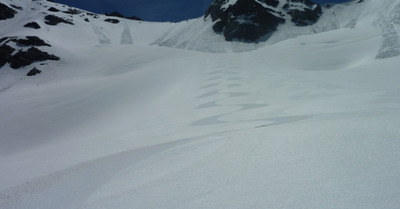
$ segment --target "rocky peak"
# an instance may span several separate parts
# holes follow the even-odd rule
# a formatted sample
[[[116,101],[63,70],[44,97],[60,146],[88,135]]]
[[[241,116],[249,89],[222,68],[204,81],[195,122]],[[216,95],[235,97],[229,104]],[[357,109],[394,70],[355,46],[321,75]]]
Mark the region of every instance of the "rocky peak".
[[[313,24],[317,21],[322,13],[321,7],[319,5],[307,0],[215,0],[206,12],[205,14],[205,18],[211,17],[214,31],[223,35],[227,41],[259,42],[268,39],[269,35],[276,31],[279,24],[283,24],[288,20],[292,22],[297,26],[305,26]]]

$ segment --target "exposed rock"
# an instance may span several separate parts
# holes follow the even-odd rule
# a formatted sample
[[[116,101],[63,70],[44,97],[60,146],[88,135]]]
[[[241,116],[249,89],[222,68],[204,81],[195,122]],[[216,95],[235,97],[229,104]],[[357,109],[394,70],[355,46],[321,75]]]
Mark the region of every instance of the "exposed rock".
[[[20,46],[26,46],[24,47],[35,46],[46,46],[50,47],[51,45],[47,43],[43,40],[36,36],[26,36],[26,38],[10,37],[6,37],[2,38],[0,43],[6,42],[4,43],[6,44],[10,42],[13,42]]]
[[[320,6],[308,0],[239,0],[235,1],[225,0],[215,0],[213,3],[205,13],[205,18],[210,16],[213,22],[213,30],[217,33],[224,35],[225,39],[228,41],[257,42],[266,40],[270,34],[277,30],[279,24],[285,23],[285,19],[291,18],[291,21],[297,26],[304,26],[311,25],[317,22],[322,13],[322,10]]]
[[[91,13],[85,13],[89,16],[92,16],[93,18],[98,19],[99,17],[99,15]]]
[[[55,12],[59,12],[60,10],[56,8],[52,7],[51,6],[48,10],[48,11]]]
[[[51,45],[46,43],[45,41],[35,36],[27,36],[26,39],[19,39],[15,40],[16,43],[20,45],[29,46],[46,46],[51,47]]]
[[[35,67],[27,73],[27,76],[34,76],[41,73],[41,71]]]
[[[322,11],[321,6],[314,3],[308,0],[289,0],[283,7],[291,17],[291,21],[297,26],[306,26],[311,25],[317,22],[322,13]],[[301,7],[297,5],[302,2]]]
[[[1,44],[8,39],[10,38],[8,37],[4,37],[0,39],[0,44]]]
[[[49,60],[60,60],[60,58],[56,56],[40,50],[34,47],[30,47],[27,51],[22,51],[22,50],[13,55],[9,61],[10,63],[10,67],[14,69],[18,69],[18,68],[27,66],[33,63],[34,62]]]
[[[67,11],[63,11],[63,13],[74,15],[82,13],[81,12],[81,11],[77,9],[70,8],[69,7]]]
[[[107,22],[115,24],[118,24],[120,21],[116,19],[115,19],[108,18],[103,21]]]
[[[25,24],[24,27],[36,29],[40,29],[41,28],[39,24],[35,22],[32,22]]]
[[[111,13],[105,13],[106,16],[109,16],[122,18],[134,20],[142,21],[142,19],[138,17],[135,16],[127,17],[115,11]]]
[[[72,22],[59,17],[54,15],[47,15],[45,18],[45,22],[46,24],[54,26],[60,24],[58,23],[63,23],[73,25],[73,23]]]
[[[0,68],[6,64],[11,59],[12,53],[16,50],[14,49],[10,46],[6,44],[4,44],[0,46]]]
[[[0,20],[4,20],[9,19],[14,17],[17,12],[13,9],[4,4],[0,3]]]
[[[235,3],[229,6],[229,1],[225,0],[215,0],[206,12],[205,17],[211,16],[211,18],[214,22],[213,30],[217,33],[222,33],[227,41],[233,41],[233,40],[249,42],[254,42],[259,40],[264,36],[276,30],[278,25],[285,22],[283,14],[277,11],[264,7],[261,3],[265,4],[272,7],[276,7],[280,2],[277,0],[265,0],[261,1],[249,0],[239,0]]]

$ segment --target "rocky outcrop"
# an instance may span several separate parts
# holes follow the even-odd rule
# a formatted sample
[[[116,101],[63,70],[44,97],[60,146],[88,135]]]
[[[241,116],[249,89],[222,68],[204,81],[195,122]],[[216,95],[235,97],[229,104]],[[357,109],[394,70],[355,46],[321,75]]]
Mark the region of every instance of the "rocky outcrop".
[[[50,47],[50,44],[48,44],[44,41],[37,37],[33,36],[29,36],[25,38],[7,37],[0,39],[0,67],[4,66],[5,64],[9,63],[11,68],[16,69],[27,66],[35,62],[39,62],[49,60],[60,60],[60,58],[54,55],[48,53],[35,47],[43,46]],[[30,47],[27,49],[25,48]]]
[[[60,10],[56,8],[52,7],[51,6],[48,10],[48,11],[53,12],[59,12]]]
[[[72,21],[66,20],[60,17],[53,15],[48,15],[46,16],[45,17],[45,23],[48,25],[54,26],[60,24],[58,23],[63,23],[73,25]]]
[[[107,22],[115,24],[118,24],[120,21],[117,19],[108,18],[103,21]]]
[[[34,68],[30,70],[27,74],[27,76],[34,76],[41,73],[41,71],[35,67]]]
[[[10,61],[10,67],[14,69],[18,69],[18,68],[27,66],[35,62],[37,62],[49,60],[56,60],[54,61],[60,60],[60,58],[56,56],[40,50],[38,48],[32,47],[25,51],[21,50],[11,57]]]
[[[224,0],[215,0],[214,2],[206,12],[205,18],[209,17],[214,21],[213,30],[217,33],[223,34],[226,40],[229,41],[237,40],[238,41],[253,42],[258,40],[269,33],[275,31],[278,25],[285,22],[283,18],[283,14],[265,7],[255,0],[239,0],[232,5],[228,5],[228,1]],[[266,5],[275,6],[280,2],[275,0],[265,1]]]
[[[283,8],[291,17],[291,21],[297,26],[306,26],[311,25],[317,22],[319,18],[322,14],[322,11],[321,6],[314,3],[308,0],[289,0],[283,7]]]
[[[27,46],[46,46],[51,47],[51,45],[47,43],[43,40],[38,37],[34,36],[28,36],[25,38],[20,39],[13,37],[15,38],[13,38],[9,40],[18,44],[18,45]]]
[[[10,46],[6,44],[2,44],[4,45],[0,45],[0,68],[6,64],[8,62],[9,62],[12,56],[12,53],[16,50]]]
[[[41,28],[39,24],[35,22],[30,22],[26,24],[23,26],[27,28],[40,29]]]
[[[0,20],[4,20],[9,19],[14,17],[17,12],[13,9],[2,3],[0,3]]]
[[[322,13],[321,7],[319,5],[307,0],[223,0],[215,0],[206,12],[205,15],[205,19],[210,17],[213,22],[213,29],[215,32],[223,35],[227,41],[257,42],[266,40],[270,34],[277,30],[278,25],[285,23],[288,18],[297,26],[305,26],[313,24],[317,21]]]
[[[138,17],[135,16],[127,17],[115,11],[116,12],[109,13],[105,13],[106,16],[116,17],[128,19],[133,20],[142,21],[142,19]]]

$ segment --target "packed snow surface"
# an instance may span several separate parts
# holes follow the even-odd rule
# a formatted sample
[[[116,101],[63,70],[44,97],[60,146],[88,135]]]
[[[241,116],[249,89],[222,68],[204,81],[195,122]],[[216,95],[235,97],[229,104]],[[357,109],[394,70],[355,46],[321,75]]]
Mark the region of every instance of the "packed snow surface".
[[[186,49],[207,49],[208,43],[172,48],[155,45],[178,28],[191,27],[196,20],[174,24],[137,22],[126,20],[115,26],[94,19],[89,23],[82,22],[74,26],[48,27],[48,32],[34,32],[53,44],[52,50],[64,60],[39,67],[44,73],[29,78],[24,76],[29,69],[12,70],[6,66],[0,70],[0,209],[42,208],[46,209],[153,208],[185,209],[190,208],[289,208],[320,209],[325,208],[394,209],[399,207],[400,191],[400,95],[399,72],[400,57],[393,54],[384,57],[377,56],[386,46],[387,37],[381,28],[390,27],[390,35],[398,36],[399,22],[387,21],[399,13],[368,15],[360,11],[352,26],[344,26],[339,17],[336,24],[320,33],[298,36],[280,41],[269,46],[254,46],[251,52],[231,53],[246,44],[220,42],[221,50],[229,53],[211,53]],[[1,30],[2,35],[27,35],[32,31],[11,29],[13,24],[22,24],[25,17],[18,16],[10,25],[1,25],[11,30]],[[365,0],[364,11],[380,2],[386,2],[388,11],[392,11],[388,1]],[[31,1],[32,7],[37,6],[37,1]]]

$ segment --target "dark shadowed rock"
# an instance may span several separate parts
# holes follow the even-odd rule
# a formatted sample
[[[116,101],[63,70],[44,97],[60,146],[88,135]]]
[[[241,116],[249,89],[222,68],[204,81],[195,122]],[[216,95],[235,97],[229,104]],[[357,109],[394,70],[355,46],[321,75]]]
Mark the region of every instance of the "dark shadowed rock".
[[[14,17],[17,12],[13,9],[2,3],[0,3],[0,20],[4,20],[9,19]]]
[[[135,16],[127,17],[115,11],[111,13],[105,13],[106,16],[109,16],[122,18],[141,21],[143,20],[141,19],[140,18]]]
[[[35,67],[27,73],[27,76],[34,76],[41,73],[41,71]]]
[[[77,9],[69,8],[68,9],[67,11],[63,11],[63,13],[74,15],[76,15],[81,13],[83,12]]]
[[[59,12],[60,10],[56,8],[52,7],[51,6],[48,10],[48,11],[55,12]]]
[[[313,24],[318,21],[322,11],[320,6],[308,0],[238,0],[234,2],[227,0],[215,0],[206,12],[205,14],[205,18],[211,17],[213,24],[213,29],[215,32],[223,35],[227,41],[232,41],[255,42],[264,41],[275,31],[276,31],[279,24],[285,23],[285,19],[289,19],[297,26],[305,26]]]
[[[17,44],[25,46],[46,46],[51,47],[51,45],[46,43],[45,41],[35,36],[27,36],[26,39],[18,39],[14,40]]]
[[[96,14],[87,12],[86,14],[89,16],[91,16],[96,19],[98,19],[100,16]]]
[[[63,23],[73,25],[73,23],[72,22],[59,17],[54,15],[48,15],[46,16],[45,17],[45,22],[46,24],[54,26],[60,24],[58,23]]]
[[[14,69],[18,69],[18,68],[27,66],[33,63],[34,62],[49,60],[60,60],[60,58],[56,56],[40,50],[34,47],[30,47],[27,51],[20,51],[13,56],[11,58],[9,62],[10,62],[10,67]]]
[[[32,22],[25,24],[24,27],[36,29],[40,29],[41,28],[39,24],[35,22]]]
[[[116,19],[115,19],[108,18],[103,21],[107,22],[115,24],[118,24],[120,21]]]
[[[15,50],[15,49],[10,46],[6,44],[4,44],[0,46],[0,67],[4,66],[11,58],[12,54]]]
[[[21,47],[40,46],[46,46],[51,47],[51,45],[47,43],[43,40],[36,36],[26,36],[26,38],[10,37],[5,37],[1,39],[0,38],[0,43],[4,43],[3,42],[6,44],[10,42],[13,42],[17,44],[17,45]]]
[[[285,22],[282,13],[265,7],[255,0],[239,0],[232,5],[227,6],[227,0],[215,0],[214,2],[206,12],[205,17],[206,19],[209,15],[214,22],[213,29],[216,33],[222,33],[227,41],[229,41],[238,40],[236,41],[254,42],[271,32],[275,31],[278,25]],[[272,7],[278,5],[280,1],[274,0],[269,0],[264,3]]]
[[[5,41],[9,39],[9,37],[2,37],[4,38],[0,38],[0,44],[1,44]]]
[[[308,0],[289,0],[283,7],[291,17],[291,21],[297,26],[306,26],[311,25],[317,22],[322,13],[322,11],[321,6],[314,3]],[[301,3],[301,7],[298,6],[299,3]]]

